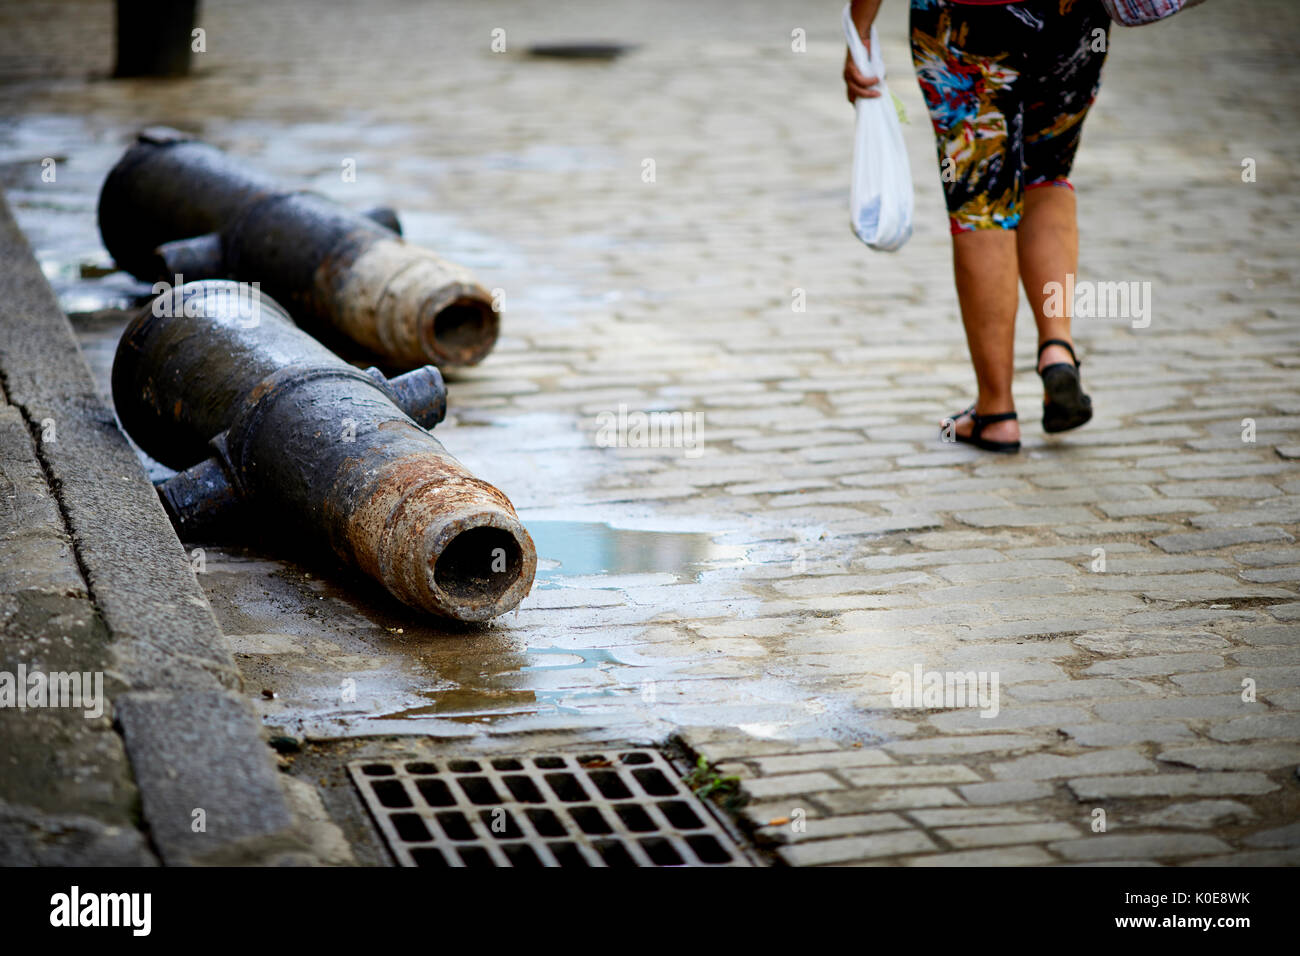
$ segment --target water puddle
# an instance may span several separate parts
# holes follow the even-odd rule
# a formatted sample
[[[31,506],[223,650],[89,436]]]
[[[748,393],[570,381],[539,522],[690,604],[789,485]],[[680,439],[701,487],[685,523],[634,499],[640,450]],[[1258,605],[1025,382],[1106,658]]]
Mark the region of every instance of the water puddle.
[[[601,522],[557,521],[525,521],[537,547],[539,559],[536,591],[556,591],[566,588],[611,590],[698,581],[709,570],[728,567],[746,558],[746,548],[715,544],[713,533],[628,529]],[[605,671],[642,664],[632,650],[534,645],[513,656],[518,665],[477,674],[471,687],[457,682],[458,674],[443,672],[456,686],[418,691],[418,696],[430,702],[385,713],[382,720],[444,720],[474,722],[533,714],[579,714],[602,699],[638,696],[637,686],[621,684]]]
[[[610,650],[597,648],[572,650],[551,647],[530,649],[527,653],[531,655],[558,655],[562,657],[576,659],[571,662],[548,662],[522,667],[521,672],[538,671],[549,671],[596,668],[602,663],[623,664]]]
[[[704,532],[650,531],[616,528],[607,523],[568,521],[530,521],[526,525],[536,545],[538,556],[537,589],[564,587],[618,588],[633,583],[667,583],[686,580],[698,581],[705,570],[737,563],[746,557],[745,548],[715,544],[712,534]]]

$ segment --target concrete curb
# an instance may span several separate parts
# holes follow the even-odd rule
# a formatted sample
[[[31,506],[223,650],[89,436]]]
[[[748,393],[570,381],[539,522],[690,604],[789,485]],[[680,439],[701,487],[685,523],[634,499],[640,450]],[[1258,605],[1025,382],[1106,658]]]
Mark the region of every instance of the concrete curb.
[[[0,259],[8,264],[0,276],[0,382],[34,438],[37,455],[72,538],[76,558],[90,596],[107,630],[114,675],[126,688],[111,701],[137,784],[154,848],[165,863],[312,862],[306,855],[285,859],[285,851],[303,850],[271,756],[251,708],[237,694],[241,679],[208,602],[136,456],[98,393],[70,326],[5,201],[0,196]],[[206,833],[192,829],[193,810],[210,809]]]

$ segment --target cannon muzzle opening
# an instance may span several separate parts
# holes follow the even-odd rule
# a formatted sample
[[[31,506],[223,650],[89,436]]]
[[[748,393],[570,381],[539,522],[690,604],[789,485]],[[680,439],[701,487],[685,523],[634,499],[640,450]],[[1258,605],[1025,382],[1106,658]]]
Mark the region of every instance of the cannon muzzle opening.
[[[445,596],[445,601],[458,609],[457,618],[481,620],[495,616],[501,612],[494,609],[500,606],[512,607],[519,601],[510,599],[512,592],[525,580],[531,581],[535,568],[535,558],[530,571],[523,544],[515,532],[490,525],[480,525],[466,530],[455,536],[432,562],[434,590]],[[532,552],[531,539],[527,551]]]
[[[440,356],[446,365],[472,365],[480,361],[498,338],[499,316],[489,303],[476,296],[460,296],[434,314],[432,325],[432,341],[426,340],[426,347]]]

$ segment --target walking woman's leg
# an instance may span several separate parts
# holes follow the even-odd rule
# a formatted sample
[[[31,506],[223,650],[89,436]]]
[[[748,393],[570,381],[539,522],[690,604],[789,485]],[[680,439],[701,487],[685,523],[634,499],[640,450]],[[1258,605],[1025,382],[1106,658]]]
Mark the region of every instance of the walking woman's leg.
[[[976,414],[987,416],[1015,412],[1011,388],[1014,365],[1014,326],[1020,292],[1016,229],[1022,214],[1022,139],[1023,101],[1016,84],[1021,57],[1012,51],[1019,20],[1001,8],[967,6],[942,0],[913,0],[910,13],[913,62],[932,123],[952,236],[955,284],[965,333],[977,382]],[[1020,429],[1014,418],[984,424],[978,437],[995,442],[1018,442]],[[976,432],[975,420],[963,413],[954,422],[955,435],[965,438]]]
[[[1020,276],[1036,322],[1039,345],[1050,339],[1061,339],[1072,343],[1071,326],[1073,303],[1058,291],[1068,287],[1066,276],[1077,273],[1078,235],[1075,192],[1061,185],[1029,189],[1025,195],[1023,216],[1017,231],[1017,250]],[[1062,346],[1052,345],[1043,350],[1038,367],[1060,362],[1073,362],[1070,353]],[[1051,295],[1050,283],[1056,283],[1057,294]]]
[[[1110,21],[1099,3],[1078,3],[1062,15],[1046,18],[1034,56],[1033,79],[1038,93],[1028,106],[1024,126],[1025,203],[1017,241],[1021,278],[1037,324],[1039,345],[1056,338],[1073,344],[1071,324],[1074,302],[1059,290],[1074,288],[1066,278],[1077,273],[1079,242],[1075,193],[1068,180],[1080,141],[1084,121],[1098,93],[1107,49]],[[1054,345],[1044,348],[1037,363],[1040,370],[1057,363],[1074,364],[1074,356],[1063,346]],[[1074,424],[1057,422],[1073,428],[1091,415],[1075,417]]]
[[[976,411],[984,416],[1014,410],[1011,388],[1014,363],[1014,329],[1019,297],[1016,230],[981,229],[955,234],[953,240],[955,281],[962,319],[978,386]],[[987,424],[982,433],[983,437],[998,441],[1016,441],[1019,437],[1019,427],[1015,419]],[[974,425],[967,415],[956,420],[955,429],[958,434],[969,435]]]

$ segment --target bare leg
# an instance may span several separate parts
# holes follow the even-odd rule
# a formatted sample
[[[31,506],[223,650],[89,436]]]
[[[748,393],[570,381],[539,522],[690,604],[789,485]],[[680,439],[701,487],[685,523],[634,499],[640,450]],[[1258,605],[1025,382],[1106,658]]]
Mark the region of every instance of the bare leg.
[[[1067,187],[1045,186],[1026,191],[1023,215],[1017,231],[1017,246],[1020,275],[1036,321],[1039,344],[1055,337],[1073,343],[1071,336],[1072,302],[1064,302],[1064,315],[1048,316],[1044,310],[1049,297],[1046,288],[1048,283],[1059,283],[1064,287],[1066,275],[1077,273],[1078,241],[1075,194]],[[1060,346],[1050,346],[1043,352],[1038,367],[1071,360],[1069,352]]]
[[[1018,299],[1017,237],[1014,230],[986,229],[956,234],[953,238],[955,282],[965,331],[978,385],[976,411],[986,415],[1015,410],[1011,390],[1014,364],[1014,330]],[[990,424],[982,431],[982,437],[999,441],[1019,440],[1019,424],[1013,420]],[[973,431],[973,423],[967,415],[956,420],[956,432],[965,436]]]

